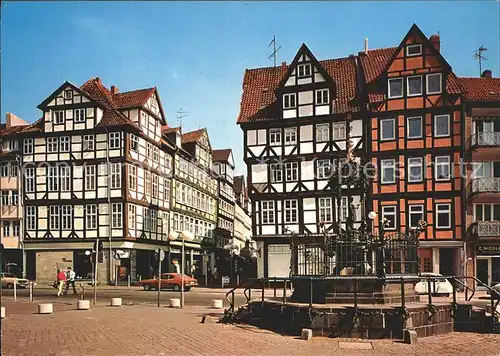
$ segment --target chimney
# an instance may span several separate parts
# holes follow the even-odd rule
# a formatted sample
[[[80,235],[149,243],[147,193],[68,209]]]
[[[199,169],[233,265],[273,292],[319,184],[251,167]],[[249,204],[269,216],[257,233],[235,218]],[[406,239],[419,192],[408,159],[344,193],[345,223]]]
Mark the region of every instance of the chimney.
[[[482,74],[481,75],[482,78],[492,78],[492,71],[490,70],[484,70]]]
[[[286,70],[287,66],[286,61],[283,61],[281,65],[283,70]]]
[[[114,94],[118,94],[119,92],[119,90],[116,86],[112,85],[111,88],[111,92],[114,96]]]
[[[100,77],[96,77],[95,79],[98,84],[101,85],[102,85],[102,82]]]
[[[368,38],[365,38],[364,43],[364,54],[367,55],[368,53]]]
[[[16,126],[28,125],[28,123],[14,114],[9,112],[7,112],[6,115],[6,128]]]
[[[430,41],[437,51],[440,52],[440,36],[436,34],[430,37]]]

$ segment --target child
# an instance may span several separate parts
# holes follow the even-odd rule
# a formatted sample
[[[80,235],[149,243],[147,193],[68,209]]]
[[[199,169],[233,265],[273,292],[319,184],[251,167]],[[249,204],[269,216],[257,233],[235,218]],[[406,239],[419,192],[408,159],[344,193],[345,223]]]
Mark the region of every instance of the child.
[[[66,281],[66,273],[59,268],[57,270],[57,274],[58,290],[57,294],[58,298],[62,293],[63,291],[63,287]]]

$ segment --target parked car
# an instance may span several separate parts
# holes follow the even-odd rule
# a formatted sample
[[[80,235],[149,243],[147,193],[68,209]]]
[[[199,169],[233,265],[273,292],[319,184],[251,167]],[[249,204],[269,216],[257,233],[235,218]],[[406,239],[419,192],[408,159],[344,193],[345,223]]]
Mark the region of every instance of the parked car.
[[[19,278],[18,279],[15,274],[6,272],[2,272],[1,277],[1,282],[2,288],[14,289],[14,284],[17,278],[17,281],[16,287],[19,288],[26,288],[28,284],[28,280],[23,278]]]
[[[182,281],[181,274],[175,273],[165,273],[161,275],[161,289],[172,289],[175,291],[180,291]],[[140,281],[138,285],[143,287],[146,291],[155,289],[156,291],[158,287],[158,278],[149,279]],[[189,291],[193,287],[198,286],[198,281],[194,278],[184,275],[184,290]]]
[[[428,294],[428,281],[425,277],[435,277],[431,279],[431,294],[435,296],[449,296],[453,291],[453,287],[451,283],[445,278],[441,274],[427,273],[422,273],[420,277],[423,277],[420,281],[416,283],[415,288],[415,292],[418,294]],[[444,278],[438,278],[442,276]]]
[[[496,294],[498,295],[493,295],[494,299],[500,299],[500,283],[499,283],[495,285],[494,284],[491,288],[498,293]],[[491,294],[490,290],[488,290],[487,293],[490,294]]]

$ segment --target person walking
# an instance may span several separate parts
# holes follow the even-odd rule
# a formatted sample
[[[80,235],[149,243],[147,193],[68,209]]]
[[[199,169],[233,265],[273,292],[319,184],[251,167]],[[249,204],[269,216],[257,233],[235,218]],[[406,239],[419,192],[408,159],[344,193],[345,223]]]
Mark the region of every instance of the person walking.
[[[63,287],[66,281],[66,275],[62,269],[58,268],[57,271],[57,276],[58,290],[57,294],[58,298],[62,293],[63,291]]]
[[[67,295],[69,288],[70,284],[72,286],[74,294],[75,295],[77,294],[75,284],[75,279],[76,275],[74,271],[73,271],[71,267],[69,267],[67,268],[66,279],[67,277],[66,288],[64,294],[65,295]]]

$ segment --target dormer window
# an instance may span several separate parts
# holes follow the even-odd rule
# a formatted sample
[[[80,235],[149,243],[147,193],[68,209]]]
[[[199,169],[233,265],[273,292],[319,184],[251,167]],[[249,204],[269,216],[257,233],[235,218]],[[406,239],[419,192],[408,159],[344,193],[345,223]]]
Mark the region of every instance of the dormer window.
[[[414,45],[408,45],[406,48],[406,54],[408,57],[421,55],[422,53],[422,45],[420,44],[416,44]]]
[[[70,90],[65,90],[63,96],[64,94],[64,99],[72,99],[73,95],[73,92]]]
[[[288,94],[284,94],[283,97],[283,107],[284,109],[288,109],[295,108],[296,106],[296,94],[294,93],[290,93]]]
[[[298,76],[299,78],[302,77],[310,76],[311,74],[311,65],[309,64],[299,64],[298,67]]]
[[[413,76],[407,78],[407,90],[408,96],[415,96],[422,95],[422,76]]]
[[[391,98],[401,98],[403,95],[403,78],[394,78],[388,80],[388,97]]]
[[[316,91],[316,103],[317,105],[321,105],[328,104],[329,100],[329,90],[327,89],[321,89]]]

